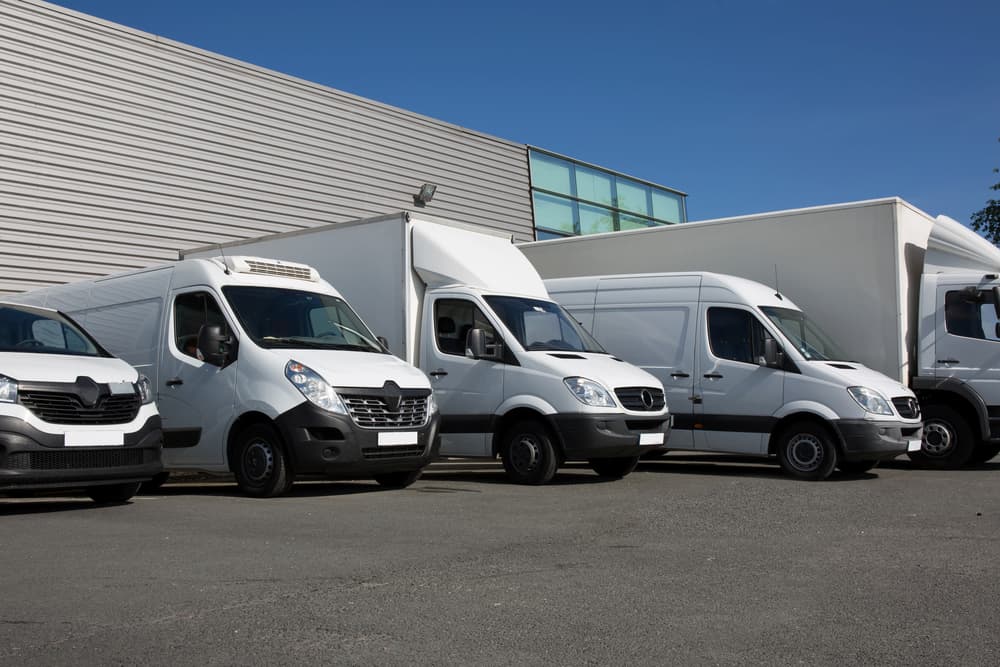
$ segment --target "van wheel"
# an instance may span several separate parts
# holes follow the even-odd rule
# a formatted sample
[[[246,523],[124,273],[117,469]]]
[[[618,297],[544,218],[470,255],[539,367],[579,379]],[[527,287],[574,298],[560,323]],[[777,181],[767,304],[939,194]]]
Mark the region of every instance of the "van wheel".
[[[126,502],[134,496],[138,491],[141,483],[126,483],[91,487],[87,489],[87,495],[94,501],[101,504],[109,504],[122,503]]]
[[[836,466],[843,472],[849,474],[862,474],[871,470],[877,466],[879,460],[859,460],[857,461],[840,461]]]
[[[557,469],[557,454],[550,437],[544,426],[535,421],[523,421],[516,423],[506,431],[502,444],[501,453],[502,462],[509,479],[519,484],[539,485],[547,483],[554,477]]]
[[[968,462],[971,465],[980,465],[996,457],[1000,452],[1000,444],[996,443],[981,442],[974,450]]]
[[[778,456],[781,467],[789,474],[799,479],[816,481],[826,479],[838,464],[838,453],[833,440],[824,427],[808,422],[798,422],[791,425],[782,432],[778,445]]]
[[[286,493],[292,484],[293,474],[289,467],[286,453],[276,430],[268,424],[257,424],[249,427],[240,433],[234,452],[236,457],[234,471],[238,487],[247,495],[257,497],[273,497]]]
[[[930,404],[923,410],[923,438],[920,451],[908,453],[913,462],[923,466],[941,469],[954,469],[966,464],[970,460],[975,445],[971,428],[961,414],[949,406],[938,404]]]
[[[374,480],[381,486],[393,489],[400,489],[408,487],[414,483],[421,475],[423,469],[412,471],[403,471],[373,475]]]
[[[601,477],[612,479],[619,479],[624,477],[631,473],[636,467],[640,457],[622,457],[595,459],[590,459],[589,464],[594,471]]]
[[[140,492],[144,494],[154,493],[162,487],[169,478],[169,472],[164,471],[154,476],[151,480],[141,483]]]

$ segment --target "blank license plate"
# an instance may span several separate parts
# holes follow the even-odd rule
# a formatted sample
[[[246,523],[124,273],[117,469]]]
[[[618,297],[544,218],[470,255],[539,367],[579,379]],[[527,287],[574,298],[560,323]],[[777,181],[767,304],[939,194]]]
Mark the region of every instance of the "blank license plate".
[[[64,442],[66,447],[99,446],[124,446],[124,434],[119,431],[83,431],[79,432],[66,432]]]
[[[664,433],[641,433],[639,439],[639,446],[648,445],[662,445],[664,441]]]
[[[922,440],[909,440],[907,450],[909,452],[919,451],[921,448]]]
[[[378,435],[378,446],[393,446],[414,445],[418,444],[418,433],[414,432],[380,432]]]

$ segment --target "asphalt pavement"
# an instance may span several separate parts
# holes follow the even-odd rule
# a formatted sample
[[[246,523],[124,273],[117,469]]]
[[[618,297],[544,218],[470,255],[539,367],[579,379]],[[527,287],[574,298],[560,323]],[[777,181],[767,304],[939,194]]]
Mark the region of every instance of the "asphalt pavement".
[[[383,490],[371,482],[298,482],[286,498],[246,499],[228,482],[170,483],[159,492],[119,506],[98,506],[82,498],[0,498],[0,665],[155,665],[412,664],[457,665],[707,664],[1000,664],[1000,458],[977,470],[924,471],[896,461],[854,478],[838,474],[822,483],[794,482],[773,466],[721,458],[675,455],[646,464],[622,481],[603,481],[583,466],[562,470],[551,486],[530,487],[507,484],[499,464],[437,463],[407,490]]]

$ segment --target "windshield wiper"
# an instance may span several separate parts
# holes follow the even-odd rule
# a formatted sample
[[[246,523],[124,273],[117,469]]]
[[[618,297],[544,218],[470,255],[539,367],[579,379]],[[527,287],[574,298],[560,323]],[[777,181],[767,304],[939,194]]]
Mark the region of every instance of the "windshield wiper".
[[[262,338],[262,342],[267,343],[274,343],[290,345],[298,345],[310,348],[323,348],[328,347],[326,344],[318,343],[317,342],[296,337],[280,337],[266,336]]]

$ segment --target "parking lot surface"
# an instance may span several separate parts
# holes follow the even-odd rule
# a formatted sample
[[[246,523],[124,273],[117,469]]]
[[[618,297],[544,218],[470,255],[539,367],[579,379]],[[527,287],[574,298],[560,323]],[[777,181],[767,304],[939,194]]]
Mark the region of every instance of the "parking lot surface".
[[[253,499],[240,496],[233,484],[205,482],[173,484],[125,505],[101,507],[81,498],[0,498],[0,665],[126,664],[738,664],[1000,664],[1000,458],[977,470],[923,471],[895,461],[858,478],[838,475],[823,483],[794,482],[772,466],[721,458],[674,455],[646,463],[623,481],[603,481],[584,467],[568,468],[544,488],[509,485],[498,464],[435,463],[411,489],[390,492],[368,482],[299,482],[285,498]]]

